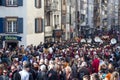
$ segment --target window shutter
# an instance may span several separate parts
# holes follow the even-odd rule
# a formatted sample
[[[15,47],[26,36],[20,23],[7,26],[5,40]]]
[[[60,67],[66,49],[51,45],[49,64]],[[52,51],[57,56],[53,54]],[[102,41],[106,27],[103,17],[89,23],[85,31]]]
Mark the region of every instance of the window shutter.
[[[18,21],[18,33],[23,33],[23,18],[18,18],[17,23]]]
[[[35,6],[37,9],[37,0],[35,0]]]
[[[41,19],[41,32],[44,32],[44,19]]]
[[[41,0],[35,0],[35,7],[37,8],[41,8],[42,7],[42,3]]]
[[[43,7],[42,6],[42,2],[43,1],[39,0],[39,8]]]
[[[18,0],[18,6],[23,6],[23,0]]]
[[[6,6],[6,0],[2,0],[2,6]]]
[[[37,19],[35,19],[35,33],[37,33]]]
[[[4,33],[5,31],[5,18],[0,18],[0,33]]]

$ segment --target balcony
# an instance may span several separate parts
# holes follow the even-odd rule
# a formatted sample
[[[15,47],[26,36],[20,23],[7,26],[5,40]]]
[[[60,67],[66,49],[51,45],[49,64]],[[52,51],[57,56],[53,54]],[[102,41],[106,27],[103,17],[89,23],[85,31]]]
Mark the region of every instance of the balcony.
[[[47,12],[51,11],[50,6],[51,8],[51,2],[47,1],[45,4],[45,8],[46,12]]]
[[[58,2],[56,1],[50,2],[50,1],[46,3],[45,8],[46,12],[56,11],[58,8]]]

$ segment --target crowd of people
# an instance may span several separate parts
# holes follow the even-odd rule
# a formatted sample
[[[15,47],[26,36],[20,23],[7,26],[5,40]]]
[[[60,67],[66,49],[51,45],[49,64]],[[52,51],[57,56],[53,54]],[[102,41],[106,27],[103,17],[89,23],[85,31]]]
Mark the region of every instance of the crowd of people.
[[[112,45],[108,45],[100,46],[102,45],[97,45],[97,47],[91,47],[89,43],[89,45],[84,43],[77,42],[74,40],[66,40],[68,41],[56,42],[50,42],[40,43],[38,46],[30,45],[26,47],[24,47],[24,45],[19,46],[14,49],[10,48],[4,48],[0,50],[0,80],[120,80],[120,74],[119,76],[120,70],[120,48],[118,44]]]

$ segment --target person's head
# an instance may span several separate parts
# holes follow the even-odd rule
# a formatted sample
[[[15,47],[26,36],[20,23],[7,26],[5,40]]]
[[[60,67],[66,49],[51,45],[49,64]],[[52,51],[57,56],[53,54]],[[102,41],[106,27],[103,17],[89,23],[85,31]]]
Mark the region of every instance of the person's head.
[[[95,54],[94,59],[99,58],[97,54],[96,56]]]
[[[55,62],[59,62],[59,58],[57,56],[55,59]]]
[[[14,58],[13,61],[14,65],[16,66],[20,65],[19,64],[18,58]]]
[[[44,64],[44,59],[40,59],[40,60],[39,64],[42,65],[40,64]]]
[[[112,73],[110,80],[119,80],[119,73],[115,71],[115,72]]]
[[[87,63],[86,62],[82,62],[81,67],[87,67]]]
[[[24,70],[29,71],[31,66],[30,67],[30,63],[27,61],[23,61],[23,69],[26,69]]]
[[[41,71],[46,71],[47,70],[45,65],[41,65],[40,68]]]
[[[48,65],[48,59],[45,59],[44,63],[47,65]]]
[[[49,65],[54,64],[54,62],[55,61],[51,60],[49,61]]]
[[[11,71],[13,72],[17,70],[17,67],[14,65],[11,66]]]
[[[83,80],[90,80],[90,79],[89,75],[84,75],[83,78]]]
[[[114,68],[113,64],[110,63],[108,66],[108,69],[111,74],[114,70]]]
[[[54,69],[56,67],[52,64],[51,63],[48,67],[48,70]]]
[[[37,72],[38,69],[38,65],[39,67],[38,63],[34,62],[33,65],[34,68]]]
[[[99,80],[99,77],[97,73],[93,73],[92,75],[91,73],[90,80]]]
[[[8,70],[7,69],[3,69],[3,75],[6,76],[8,74]]]

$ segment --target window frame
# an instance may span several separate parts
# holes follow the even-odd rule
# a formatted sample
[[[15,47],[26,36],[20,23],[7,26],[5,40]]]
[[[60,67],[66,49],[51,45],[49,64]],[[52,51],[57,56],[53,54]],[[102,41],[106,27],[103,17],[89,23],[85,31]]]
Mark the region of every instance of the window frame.
[[[10,1],[10,0],[6,0],[6,7],[18,7],[18,0],[16,0],[16,4],[13,4],[13,1],[15,0],[11,0],[12,1],[12,4],[11,5],[7,3]]]
[[[5,19],[7,20],[5,21],[5,33],[7,33],[7,34],[15,34],[18,33],[18,17],[6,17]],[[12,31],[11,32],[8,32],[8,21],[12,21]],[[16,32],[14,32],[14,24],[13,23],[14,21],[16,21]],[[10,19],[11,19],[11,20]],[[13,19],[13,20],[12,20]]]
[[[38,8],[42,8],[42,0],[35,0],[35,7]]]
[[[43,32],[42,27],[43,27],[42,24],[42,19],[44,18],[38,17],[36,18],[35,19],[35,33],[42,33]],[[37,19],[37,23],[36,21]]]
[[[63,5],[66,5],[66,0],[63,0]]]

